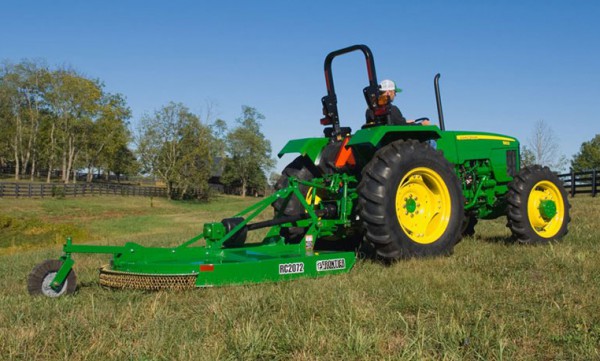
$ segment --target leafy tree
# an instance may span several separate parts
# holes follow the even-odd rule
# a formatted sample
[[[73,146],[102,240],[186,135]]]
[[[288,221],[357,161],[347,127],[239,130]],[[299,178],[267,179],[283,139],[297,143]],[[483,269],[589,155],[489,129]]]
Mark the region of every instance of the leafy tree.
[[[208,194],[208,180],[210,176],[212,162],[210,151],[213,141],[210,130],[207,126],[202,125],[199,118],[188,110],[183,104],[170,103],[157,111],[151,116],[144,116],[141,120],[138,139],[138,154],[143,167],[143,171],[155,175],[165,183],[170,198],[206,198]]]
[[[225,121],[221,119],[217,119],[209,125],[213,139],[213,144],[211,148],[211,153],[213,161],[211,175],[221,175],[223,171],[224,167],[226,163],[226,150],[227,125]]]
[[[572,162],[572,166],[573,170],[578,171],[590,170],[595,169],[600,169],[600,134],[597,134],[592,140],[582,143],[580,150],[574,157]]]
[[[93,174],[93,170],[99,167],[104,168],[108,177],[112,165],[119,163],[117,158],[127,153],[124,149],[131,140],[131,135],[128,128],[127,119],[131,117],[131,112],[124,99],[120,94],[108,94],[103,94],[101,101],[97,118],[91,125],[89,129],[87,129],[88,135],[84,144],[84,150],[83,154],[84,162],[82,165],[88,169],[88,174],[87,181],[91,182]],[[131,169],[126,167],[120,170]]]
[[[217,119],[209,126],[214,139],[215,143],[214,155],[218,157],[224,157],[226,153],[226,139],[228,130],[227,127],[227,123],[221,119]]]
[[[266,118],[254,108],[247,106],[242,106],[242,117],[237,119],[238,126],[229,132],[226,139],[227,146],[226,147],[228,156],[222,178],[223,183],[230,186],[241,186],[241,193],[244,198],[248,189],[264,189],[266,186],[266,178],[265,174],[273,167],[274,162],[271,158],[271,144],[264,136],[260,130],[260,121]]]
[[[109,163],[106,164],[106,169],[111,171],[117,176],[117,181],[120,182],[120,176],[126,174],[137,174],[140,169],[140,165],[133,151],[129,149],[126,145],[121,145],[116,151],[113,157],[111,157]]]
[[[51,70],[40,61],[23,61],[17,64],[5,63],[0,66],[0,160],[2,164],[15,164],[15,178],[18,179],[28,172],[32,180],[40,164],[44,164],[48,169],[48,183],[53,170],[62,163],[62,180],[69,182],[71,173],[86,167],[91,170],[112,162],[110,158],[116,156],[123,146],[129,143],[131,137],[128,128],[127,120],[130,116],[130,111],[122,95],[106,93],[103,89],[103,85],[99,80],[87,78],[70,69]]]
[[[15,163],[15,179],[20,179],[21,175],[25,175],[29,166],[31,178],[33,178],[37,159],[37,145],[39,138],[42,113],[45,107],[45,103],[43,95],[47,90],[49,83],[49,70],[39,62],[24,61],[18,64],[5,64],[0,72],[0,100],[5,105],[2,110],[5,123],[5,134],[12,153],[12,158]]]
[[[3,73],[0,73],[0,165],[6,166],[12,158],[11,153],[11,142],[13,138],[12,133],[14,129],[13,123],[13,115],[11,109],[12,100],[11,99],[12,94],[11,89],[6,82],[6,65],[0,69]]]

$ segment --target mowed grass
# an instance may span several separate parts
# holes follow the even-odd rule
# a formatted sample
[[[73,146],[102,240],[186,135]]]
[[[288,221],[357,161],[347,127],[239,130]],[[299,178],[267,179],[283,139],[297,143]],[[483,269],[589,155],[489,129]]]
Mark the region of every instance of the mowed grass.
[[[28,296],[26,289],[27,276],[34,265],[46,259],[60,257],[60,247],[54,240],[76,230],[75,241],[118,245],[130,240],[148,245],[172,245],[196,235],[205,221],[216,221],[236,213],[255,200],[223,196],[208,204],[181,203],[145,198],[93,197],[80,199],[0,200],[0,218],[11,224],[0,227],[0,354],[2,359],[41,360],[67,359],[72,360],[215,360],[219,359],[306,360],[441,360],[585,360],[600,359],[600,236],[599,221],[600,199],[572,198],[572,220],[569,234],[562,242],[545,246],[531,247],[508,244],[509,233],[503,219],[479,222],[475,237],[462,240],[451,257],[402,261],[389,266],[370,261],[360,261],[349,274],[281,283],[168,292],[113,291],[99,287],[97,268],[108,261],[108,256],[75,256],[79,288],[75,295],[56,299]],[[46,241],[40,235],[45,233],[54,239]]]

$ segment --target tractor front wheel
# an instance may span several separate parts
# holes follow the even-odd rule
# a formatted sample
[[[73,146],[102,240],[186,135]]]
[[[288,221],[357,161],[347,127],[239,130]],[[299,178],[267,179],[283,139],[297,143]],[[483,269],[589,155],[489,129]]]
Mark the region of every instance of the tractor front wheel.
[[[66,279],[58,290],[51,288],[50,284],[62,266],[63,262],[59,260],[47,260],[34,267],[28,278],[28,292],[32,295],[42,295],[53,298],[61,296],[64,294],[71,294],[75,292],[76,288],[76,276],[73,270],[70,271]]]
[[[514,237],[518,242],[526,244],[542,244],[562,238],[568,232],[569,214],[570,205],[567,198],[567,193],[558,177],[547,167],[535,165],[521,170],[509,185],[507,217],[509,227]]]
[[[362,178],[359,188],[360,215],[366,232],[365,237],[375,250],[377,255],[387,260],[395,260],[400,258],[442,255],[450,254],[461,234],[464,216],[464,204],[459,181],[450,164],[441,153],[424,142],[399,140],[389,144],[378,151],[363,171]]]

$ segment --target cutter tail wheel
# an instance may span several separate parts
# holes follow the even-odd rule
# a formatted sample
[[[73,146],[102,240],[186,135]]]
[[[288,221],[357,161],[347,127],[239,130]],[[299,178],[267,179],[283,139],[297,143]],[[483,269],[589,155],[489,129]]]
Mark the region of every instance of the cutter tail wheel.
[[[429,256],[450,254],[459,237],[464,216],[464,208],[459,181],[451,166],[441,153],[431,148],[428,144],[403,140],[394,142],[378,151],[363,172],[362,180],[359,186],[359,197],[361,208],[361,215],[366,231],[366,238],[376,250],[377,255],[389,260],[415,256]]]
[[[58,290],[51,287],[51,283],[62,266],[64,261],[58,260],[47,260],[34,267],[28,278],[28,292],[32,295],[42,295],[53,298],[61,296],[65,294],[71,294],[75,292],[76,288],[76,276],[74,271],[70,270],[65,280]]]
[[[508,225],[514,237],[518,242],[526,244],[542,244],[561,239],[568,231],[570,205],[567,198],[567,193],[558,177],[547,167],[536,166],[523,168],[509,185],[508,202]]]

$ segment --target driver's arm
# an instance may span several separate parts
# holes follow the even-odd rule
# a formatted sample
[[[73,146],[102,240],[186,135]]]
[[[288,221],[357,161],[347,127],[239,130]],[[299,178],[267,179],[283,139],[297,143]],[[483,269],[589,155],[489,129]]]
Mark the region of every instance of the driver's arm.
[[[431,124],[430,120],[426,119],[428,120],[424,120],[419,124],[424,125],[429,125]],[[415,120],[407,120],[407,123],[415,123]]]

